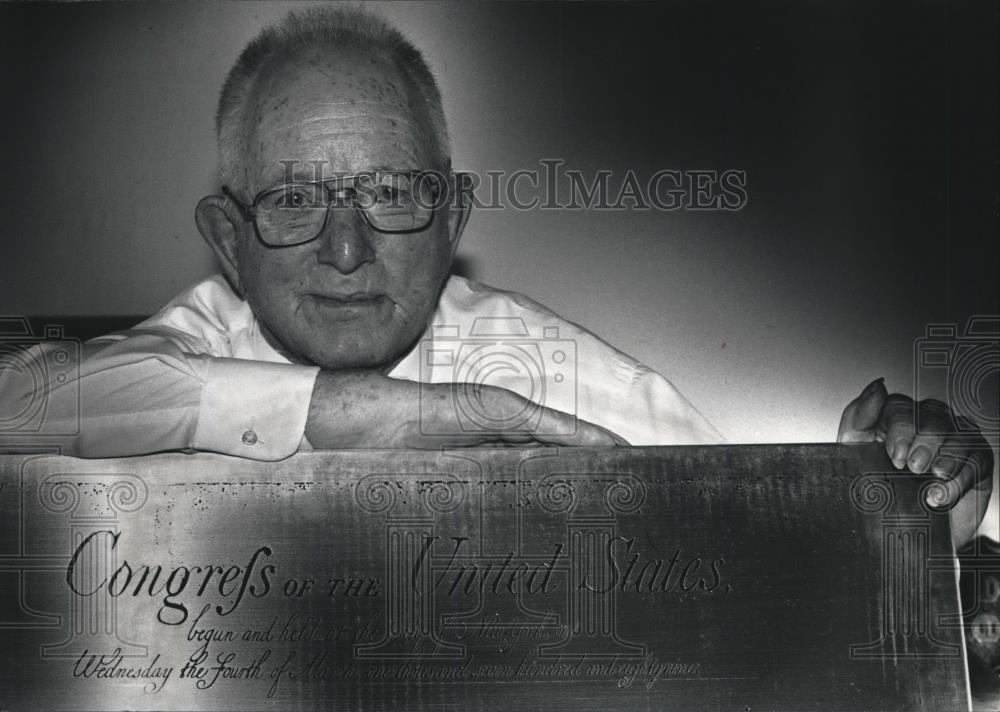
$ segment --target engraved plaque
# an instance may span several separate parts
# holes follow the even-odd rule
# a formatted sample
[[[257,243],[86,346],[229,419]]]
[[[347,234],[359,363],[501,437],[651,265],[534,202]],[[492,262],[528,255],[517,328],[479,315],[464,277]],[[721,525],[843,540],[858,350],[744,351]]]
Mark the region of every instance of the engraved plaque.
[[[0,709],[535,709],[824,710],[965,709],[968,703],[958,599],[947,516],[922,504],[934,480],[894,470],[879,446],[818,446],[315,452],[270,464],[202,454],[87,461],[47,455],[0,457],[0,636]]]

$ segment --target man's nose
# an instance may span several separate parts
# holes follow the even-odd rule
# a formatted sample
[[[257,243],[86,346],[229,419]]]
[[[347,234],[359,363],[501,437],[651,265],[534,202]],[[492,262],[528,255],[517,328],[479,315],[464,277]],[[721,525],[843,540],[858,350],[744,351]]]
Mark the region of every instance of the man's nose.
[[[375,261],[375,253],[370,240],[370,232],[364,216],[347,201],[330,206],[324,231],[319,240],[321,244],[317,256],[320,262],[334,266],[342,274],[351,274],[364,264]]]

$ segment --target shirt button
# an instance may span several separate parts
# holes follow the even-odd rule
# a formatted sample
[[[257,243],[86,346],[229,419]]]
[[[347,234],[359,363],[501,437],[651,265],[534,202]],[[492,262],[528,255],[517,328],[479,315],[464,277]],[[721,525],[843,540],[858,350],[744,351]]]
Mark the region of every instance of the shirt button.
[[[257,443],[258,437],[256,433],[252,430],[248,430],[243,433],[242,438],[242,442],[246,445],[253,445]]]

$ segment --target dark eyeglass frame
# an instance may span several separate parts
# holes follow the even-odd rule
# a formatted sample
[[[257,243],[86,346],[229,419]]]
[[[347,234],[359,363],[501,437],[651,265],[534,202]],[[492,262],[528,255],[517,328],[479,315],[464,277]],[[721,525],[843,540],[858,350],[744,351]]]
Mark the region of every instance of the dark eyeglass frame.
[[[252,223],[258,240],[267,247],[276,248],[293,247],[307,244],[319,238],[327,227],[330,212],[337,202],[332,200],[325,209],[323,222],[313,237],[294,242],[275,244],[264,239],[257,222],[257,209],[261,201],[269,195],[296,186],[314,186],[321,185],[331,192],[348,190],[352,190],[351,208],[362,213],[368,226],[375,231],[386,234],[410,234],[428,229],[433,224],[434,216],[443,203],[434,205],[429,211],[429,216],[425,224],[404,230],[386,229],[375,224],[368,213],[369,209],[359,205],[356,199],[359,181],[387,175],[412,177],[432,174],[437,172],[420,170],[382,170],[361,172],[353,175],[335,177],[323,180],[288,183],[267,188],[257,193],[250,205],[245,204],[226,186],[222,185],[222,191],[226,197],[234,203],[245,220]],[[458,174],[452,173],[444,174],[436,173],[446,178],[446,184]],[[326,184],[334,184],[336,188],[330,189]]]

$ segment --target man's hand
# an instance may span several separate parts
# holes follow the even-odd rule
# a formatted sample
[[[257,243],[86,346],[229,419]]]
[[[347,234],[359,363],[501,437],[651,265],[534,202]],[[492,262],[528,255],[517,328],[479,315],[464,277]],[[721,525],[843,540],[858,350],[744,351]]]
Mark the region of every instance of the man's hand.
[[[623,439],[600,427],[558,411],[534,405],[514,392],[483,385],[477,391],[477,409],[495,422],[510,422],[527,408],[538,408],[531,421],[539,423],[535,430],[510,430],[499,433],[464,431],[457,417],[455,399],[468,396],[458,393],[456,384],[424,384],[391,378],[374,371],[323,371],[319,373],[314,387],[304,435],[317,449],[465,447],[488,444],[529,446],[541,443],[574,446],[605,446],[628,445]],[[454,433],[454,435],[430,435],[426,433]]]
[[[969,420],[956,415],[942,402],[931,399],[916,402],[902,394],[889,394],[881,377],[867,386],[862,393],[845,408],[839,427],[838,443],[884,442],[886,451],[897,469],[907,468],[916,474],[931,472],[942,480],[944,485],[931,505],[951,509],[951,523],[954,542],[957,549],[970,539],[984,517],[992,488],[993,460],[992,449],[980,432]]]

